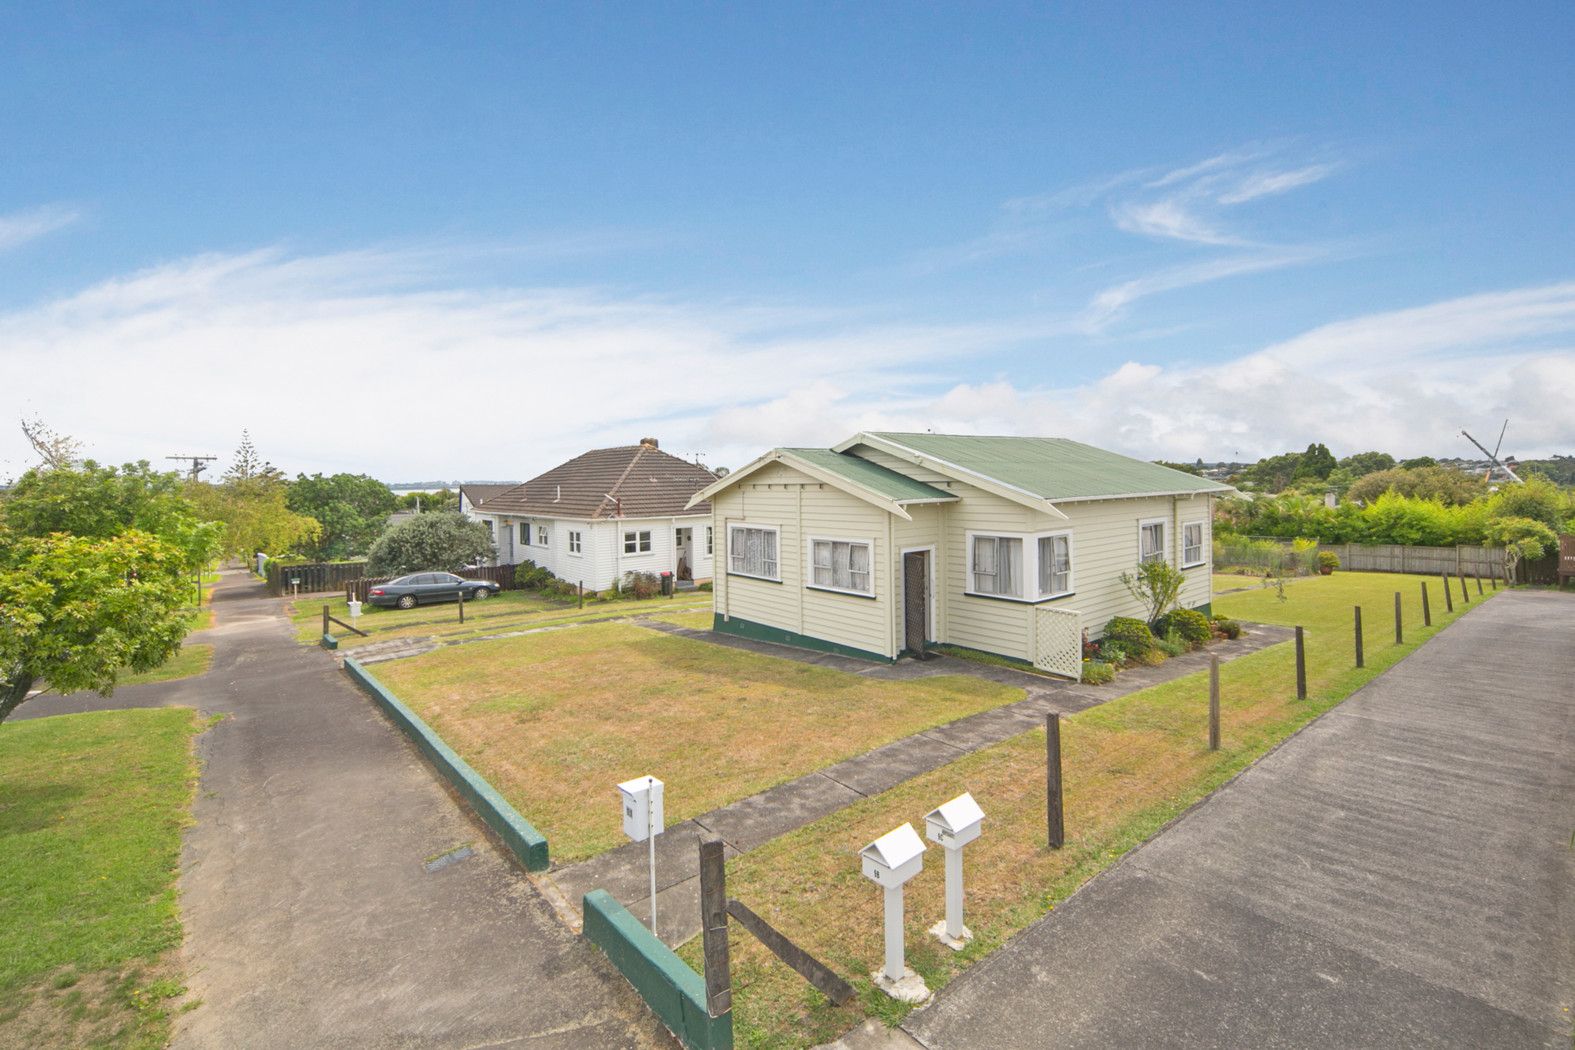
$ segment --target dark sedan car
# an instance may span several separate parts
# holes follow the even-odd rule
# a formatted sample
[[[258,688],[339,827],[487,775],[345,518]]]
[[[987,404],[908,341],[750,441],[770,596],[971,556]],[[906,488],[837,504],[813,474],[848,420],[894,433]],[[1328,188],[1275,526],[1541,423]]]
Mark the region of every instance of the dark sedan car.
[[[490,581],[465,579],[449,572],[410,574],[373,587],[368,592],[368,603],[377,606],[388,606],[408,609],[422,603],[457,601],[462,592],[466,600],[483,600],[501,591],[500,585]]]

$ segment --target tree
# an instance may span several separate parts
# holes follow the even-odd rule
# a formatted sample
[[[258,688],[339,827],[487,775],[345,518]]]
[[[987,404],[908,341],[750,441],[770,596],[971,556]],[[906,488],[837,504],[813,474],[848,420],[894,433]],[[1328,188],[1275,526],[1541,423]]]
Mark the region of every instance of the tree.
[[[457,511],[459,506],[459,497],[457,492],[448,488],[443,488],[433,492],[408,492],[397,497],[399,510],[418,511],[423,513],[450,510]]]
[[[1154,463],[1169,469],[1198,476],[1202,475],[1202,467],[1201,460],[1196,464],[1190,464],[1160,460],[1155,460]]]
[[[339,473],[329,476],[300,474],[289,487],[286,502],[289,510],[314,518],[322,527],[319,536],[306,547],[305,553],[320,560],[342,559],[365,553],[385,527],[389,516],[398,507],[398,500],[385,484],[366,475]]]
[[[315,541],[321,530],[317,520],[290,510],[287,504],[287,488],[285,482],[263,475],[255,475],[247,479],[230,479],[219,485],[196,482],[189,485],[188,494],[204,515],[223,524],[221,551],[227,557],[249,558],[259,550],[281,558]]]
[[[231,466],[224,476],[224,481],[244,481],[259,478],[284,481],[284,473],[259,456],[251,440],[247,429],[243,429],[241,442],[233,456]]]
[[[1398,467],[1371,473],[1356,480],[1347,491],[1347,498],[1369,504],[1385,492],[1392,491],[1403,496],[1425,499],[1435,499],[1450,505],[1464,505],[1487,494],[1487,487],[1481,478],[1449,467],[1433,465],[1414,468]]]
[[[10,715],[41,681],[60,694],[90,689],[109,695],[121,670],[143,671],[158,666],[177,650],[190,624],[183,606],[187,600],[186,557],[180,549],[136,528],[110,537],[75,536],[57,532],[44,536],[19,536],[0,524],[0,722]]]
[[[1387,453],[1376,451],[1369,451],[1354,454],[1339,460],[1338,468],[1348,472],[1353,480],[1380,470],[1392,469],[1396,464],[1395,458]]]
[[[75,439],[53,430],[39,417],[21,420],[21,429],[34,451],[40,458],[44,470],[71,466],[81,454],[81,443]]]
[[[1290,484],[1297,471],[1302,457],[1301,453],[1291,452],[1265,458],[1243,470],[1238,476],[1247,486],[1260,491],[1275,493],[1280,491]]]
[[[1405,469],[1412,469],[1437,466],[1437,460],[1430,456],[1422,456],[1403,460],[1398,463],[1399,467]]]
[[[373,544],[368,556],[368,572],[380,575],[397,575],[420,571],[450,570],[494,555],[494,546],[491,533],[484,523],[468,519],[458,513],[440,512],[420,515],[392,525]]]
[[[1118,578],[1132,595],[1149,611],[1147,621],[1151,626],[1176,603],[1184,580],[1182,572],[1162,559],[1157,558],[1140,564],[1135,574],[1123,572]]]
[[[178,473],[154,471],[146,461],[114,468],[87,460],[79,466],[67,465],[29,470],[15,484],[0,507],[6,524],[15,537],[42,537],[57,533],[104,540],[134,530],[156,537],[181,553],[186,571],[195,569],[210,562],[219,551],[221,526],[204,518],[186,496]]]
[[[1552,529],[1559,528],[1573,508],[1571,496],[1546,478],[1534,474],[1525,477],[1524,483],[1503,485],[1492,499],[1492,516],[1528,518],[1542,523]]]
[[[1293,481],[1311,479],[1326,480],[1337,466],[1335,458],[1327,447],[1321,443],[1314,443],[1309,445],[1298,461],[1292,476]]]
[[[1539,559],[1558,547],[1558,537],[1549,526],[1533,518],[1509,516],[1494,519],[1488,523],[1486,530],[1487,545],[1504,548],[1506,556],[1505,577],[1513,581],[1519,561]]]

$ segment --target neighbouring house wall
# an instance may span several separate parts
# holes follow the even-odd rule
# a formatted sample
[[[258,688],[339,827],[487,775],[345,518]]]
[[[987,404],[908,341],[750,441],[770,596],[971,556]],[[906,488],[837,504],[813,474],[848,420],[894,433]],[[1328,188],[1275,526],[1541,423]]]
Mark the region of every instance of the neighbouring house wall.
[[[696,530],[694,578],[701,580],[710,577],[712,560],[704,555],[704,530],[710,521],[703,517],[636,519],[591,522],[569,519],[494,516],[494,530],[500,563],[513,564],[529,561],[572,583],[583,582],[587,590],[604,590],[613,586],[626,573],[676,571],[675,528],[687,526]],[[652,548],[649,553],[623,554],[623,531],[651,531]],[[577,530],[583,535],[580,554],[568,551],[568,532]],[[540,524],[548,528],[548,544],[538,545],[536,529]],[[520,523],[530,524],[530,543],[522,542],[519,535]]]
[[[891,515],[782,464],[772,464],[723,492],[712,502],[717,533],[716,545],[715,610],[724,620],[739,619],[889,658],[896,654],[893,581]],[[811,537],[871,541],[874,598],[807,588],[808,544]],[[726,561],[729,524],[771,525],[778,528],[779,583],[729,574]]]

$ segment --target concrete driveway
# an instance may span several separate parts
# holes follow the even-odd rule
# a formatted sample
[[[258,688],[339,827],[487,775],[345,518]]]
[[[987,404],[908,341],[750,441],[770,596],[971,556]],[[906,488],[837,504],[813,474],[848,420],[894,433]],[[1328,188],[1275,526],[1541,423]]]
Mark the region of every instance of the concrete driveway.
[[[952,985],[902,1027],[931,1050],[1063,1047],[1570,1047],[1575,983],[1575,598],[1554,593],[1515,591],[1484,604],[1307,729]]]
[[[213,669],[197,679],[124,689],[112,697],[39,697],[19,710],[33,717],[86,709],[180,703],[227,717],[198,739],[203,769],[179,882],[186,933],[183,961],[192,995],[202,1004],[178,1020],[175,1048],[438,1047],[489,1048],[669,1047],[673,1041],[607,961],[558,922],[532,884],[501,856],[405,740],[347,680],[328,654],[298,645],[280,607],[243,573],[225,574],[213,597],[218,624],[202,638],[216,645]]]

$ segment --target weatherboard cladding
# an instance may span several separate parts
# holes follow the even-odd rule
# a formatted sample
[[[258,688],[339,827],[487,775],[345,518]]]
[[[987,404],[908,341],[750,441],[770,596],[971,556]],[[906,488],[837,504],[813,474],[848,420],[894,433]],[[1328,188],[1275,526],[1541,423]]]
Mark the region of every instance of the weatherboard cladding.
[[[1230,487],[1179,471],[1063,438],[953,435],[918,433],[878,432],[866,436],[895,444],[1051,501],[1112,498],[1157,494],[1228,492]]]
[[[785,448],[780,451],[848,480],[874,493],[899,503],[910,501],[956,500],[956,494],[936,488],[868,460],[837,453],[829,449],[807,448]]]
[[[685,506],[694,493],[716,481],[716,476],[704,467],[645,445],[592,450],[485,501],[483,510],[492,514],[593,520],[607,518],[641,518],[709,514],[710,506],[703,503],[686,511]]]

